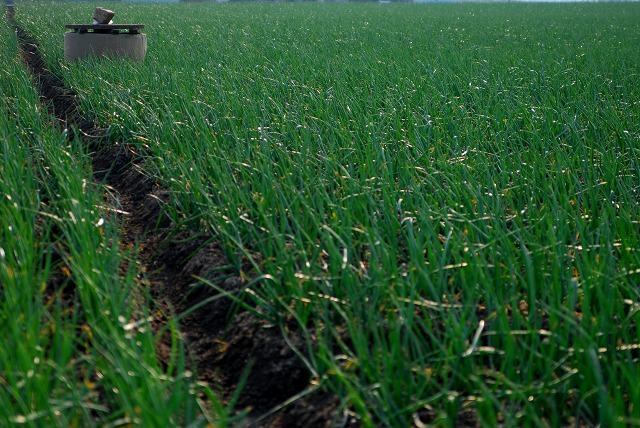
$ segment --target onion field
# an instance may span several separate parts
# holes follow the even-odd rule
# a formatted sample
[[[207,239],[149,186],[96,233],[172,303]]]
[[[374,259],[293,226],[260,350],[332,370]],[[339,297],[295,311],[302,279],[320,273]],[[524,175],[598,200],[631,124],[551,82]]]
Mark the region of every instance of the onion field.
[[[296,351],[310,374],[304,391],[337,395],[342,416],[330,421],[333,426],[437,426],[640,425],[640,317],[640,3],[507,4],[193,3],[159,4],[104,3],[116,12],[115,23],[145,23],[149,51],[143,63],[94,58],[74,63],[63,61],[63,24],[90,22],[93,2],[17,2],[16,21],[37,42],[48,68],[76,94],[83,114],[108,131],[109,139],[144,155],[143,174],[169,191],[163,209],[178,230],[208,234],[223,249],[227,262],[193,278],[192,288],[220,292],[229,274],[243,279],[242,290],[227,296],[284,334],[303,338],[305,345]],[[117,222],[94,210],[99,196],[88,191],[87,148],[64,139],[64,129],[45,135],[32,88],[20,76],[21,93],[6,92],[3,73],[3,120],[10,118],[3,138],[0,266],[3,332],[28,310],[9,302],[16,290],[46,298],[46,268],[55,252],[38,259],[39,247],[62,233],[68,242],[62,258],[85,274],[75,282],[83,307],[119,305],[125,325],[146,300],[134,264],[124,271],[109,231],[117,234]],[[100,311],[83,315],[96,329],[96,360],[83,350],[90,365],[132,360],[110,377],[83,382],[108,385],[99,397],[122,412],[109,423],[131,423],[134,413],[161,418],[133,420],[147,427],[175,421],[226,423],[232,412],[249,411],[197,397],[193,389],[216,395],[194,380],[180,363],[165,377],[153,356],[154,334],[132,342],[114,318]],[[29,383],[28,355],[16,362],[0,349],[0,387]],[[24,276],[28,289],[13,281],[10,247],[36,241],[23,247],[34,267],[19,265],[36,276]],[[14,238],[12,204],[22,188],[16,179],[34,189],[25,195],[25,237]],[[16,50],[13,35],[3,21],[2,48]],[[15,393],[11,418],[28,415]],[[126,397],[152,407],[127,408]],[[26,100],[25,113],[13,113],[18,100]],[[44,226],[32,218],[45,205]],[[41,402],[31,397],[32,417]],[[102,410],[86,411],[85,423]],[[92,248],[73,247],[76,238]],[[61,309],[56,322],[69,322]],[[111,360],[107,351],[127,354]],[[176,345],[176,362],[185,359]],[[93,278],[94,271],[112,274]]]

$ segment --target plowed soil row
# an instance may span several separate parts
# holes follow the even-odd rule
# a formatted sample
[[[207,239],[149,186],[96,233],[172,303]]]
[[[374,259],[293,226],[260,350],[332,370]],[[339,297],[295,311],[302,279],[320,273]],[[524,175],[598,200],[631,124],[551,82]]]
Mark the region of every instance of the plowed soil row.
[[[217,287],[241,298],[247,284],[230,269],[225,254],[210,234],[186,231],[173,224],[163,213],[163,205],[169,201],[169,193],[144,173],[144,155],[122,141],[112,141],[107,129],[101,128],[81,112],[76,95],[56,76],[47,69],[36,41],[18,25],[17,29],[22,57],[41,95],[42,101],[60,127],[69,130],[70,138],[79,137],[92,153],[94,180],[107,186],[117,202],[118,218],[122,225],[121,244],[124,249],[136,245],[139,250],[140,278],[150,288],[157,314],[156,325],[157,332],[172,319],[178,319],[179,330],[199,378],[228,399],[239,386],[243,374],[249,366],[250,371],[236,405],[237,411],[247,411],[246,425],[258,427],[310,427],[353,426],[358,424],[344,412],[338,396],[312,388],[310,371],[292,348],[304,354],[309,344],[295,333],[295,329],[278,328],[250,311],[242,310],[228,298],[219,296],[213,287],[199,284],[197,278],[209,278]],[[158,347],[159,358],[167,365],[172,356],[171,339],[167,333]],[[202,306],[184,318],[179,316],[196,305]]]

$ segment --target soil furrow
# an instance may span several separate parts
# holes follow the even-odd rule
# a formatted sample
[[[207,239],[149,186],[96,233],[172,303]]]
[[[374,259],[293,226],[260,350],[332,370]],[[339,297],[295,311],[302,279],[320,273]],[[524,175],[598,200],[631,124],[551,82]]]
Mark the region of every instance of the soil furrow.
[[[319,391],[304,395],[310,389],[311,373],[288,344],[293,344],[300,351],[308,348],[307,342],[293,331],[287,333],[289,343],[283,336],[282,331],[250,312],[239,312],[228,298],[215,298],[217,292],[211,287],[197,283],[196,278],[207,278],[219,288],[239,296],[247,285],[230,268],[224,252],[210,234],[182,230],[163,214],[163,205],[169,202],[169,192],[143,173],[145,153],[138,153],[123,141],[111,141],[108,130],[98,126],[82,112],[76,96],[63,81],[48,70],[39,50],[38,43],[15,22],[22,57],[40,93],[42,101],[60,127],[68,130],[70,138],[79,137],[91,151],[94,180],[107,185],[111,196],[116,202],[122,229],[121,244],[123,248],[138,246],[141,280],[150,288],[157,314],[156,329],[163,328],[171,317],[183,313],[195,305],[203,304],[200,308],[179,321],[179,328],[200,380],[207,383],[228,398],[238,386],[246,367],[252,367],[237,404],[237,409],[248,412],[247,424],[251,426],[278,427],[314,426],[319,427],[354,425],[355,421],[345,417],[340,401],[335,395]],[[158,357],[167,365],[172,357],[171,338],[166,335],[158,346]],[[288,401],[293,401],[276,412],[270,411]],[[211,271],[220,279],[221,271],[225,273],[223,280],[216,280]]]

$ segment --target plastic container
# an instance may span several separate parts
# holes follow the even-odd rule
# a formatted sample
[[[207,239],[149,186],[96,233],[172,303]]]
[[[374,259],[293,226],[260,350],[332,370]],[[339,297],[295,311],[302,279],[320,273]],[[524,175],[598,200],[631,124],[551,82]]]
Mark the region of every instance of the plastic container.
[[[64,33],[64,56],[66,60],[73,61],[82,59],[92,55],[109,57],[118,59],[125,58],[140,61],[145,58],[147,50],[147,40],[146,35],[137,31],[145,26],[138,24],[122,24],[92,25],[72,24],[66,26],[74,31]]]

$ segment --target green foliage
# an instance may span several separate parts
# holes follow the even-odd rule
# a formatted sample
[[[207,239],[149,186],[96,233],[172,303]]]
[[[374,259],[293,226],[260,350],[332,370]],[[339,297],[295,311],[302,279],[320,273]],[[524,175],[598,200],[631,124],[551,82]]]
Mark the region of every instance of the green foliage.
[[[95,59],[75,64],[63,63],[55,23],[77,21],[87,14],[88,4],[64,5],[54,14],[41,13],[38,4],[22,8],[20,19],[42,41],[50,66],[72,84],[86,110],[128,142],[149,148],[155,176],[173,190],[175,214],[217,233],[233,261],[250,260],[255,272],[275,279],[252,287],[274,317],[292,316],[321,343],[310,359],[320,381],[343,396],[367,425],[406,426],[420,410],[431,409],[438,425],[453,424],[457,413],[470,408],[484,425],[565,424],[579,421],[608,425],[638,422],[638,373],[637,285],[640,280],[639,178],[640,114],[637,40],[640,33],[638,4],[263,5],[120,5],[118,22],[146,22],[150,48],[144,64]]]

